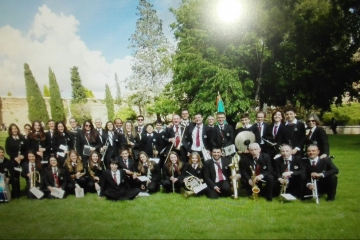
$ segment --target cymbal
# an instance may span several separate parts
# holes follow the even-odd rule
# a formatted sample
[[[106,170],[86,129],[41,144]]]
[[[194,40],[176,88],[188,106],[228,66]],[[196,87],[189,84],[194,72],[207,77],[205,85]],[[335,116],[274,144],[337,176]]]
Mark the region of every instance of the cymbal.
[[[235,144],[238,150],[244,152],[247,150],[249,144],[255,142],[255,135],[253,132],[247,131],[242,131],[236,136],[235,140]]]

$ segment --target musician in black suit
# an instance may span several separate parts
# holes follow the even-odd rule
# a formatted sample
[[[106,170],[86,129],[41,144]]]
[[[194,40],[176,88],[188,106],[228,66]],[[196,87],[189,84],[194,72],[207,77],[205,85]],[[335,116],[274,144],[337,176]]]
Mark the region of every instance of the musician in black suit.
[[[104,196],[111,200],[132,200],[140,193],[140,189],[137,188],[131,189],[129,183],[128,179],[124,170],[118,169],[119,162],[116,160],[110,160],[110,169],[104,170],[101,185],[100,196]]]
[[[256,119],[257,123],[256,123],[259,130],[260,137],[261,139],[260,144],[262,154],[263,153],[268,153],[267,143],[261,138],[263,138],[265,137],[266,133],[267,132],[269,128],[269,124],[263,121],[266,117],[266,113],[262,111],[258,111],[260,112],[257,112]]]
[[[329,156],[329,147],[328,138],[325,131],[320,125],[320,120],[316,114],[315,113],[311,113],[307,118],[307,122],[308,128],[306,131],[306,147],[312,144],[314,144],[318,146],[320,153],[319,155],[321,159]]]
[[[87,183],[86,172],[87,164],[84,164],[80,158],[79,153],[74,150],[70,150],[67,158],[65,161],[64,168],[67,170],[68,174],[68,179],[66,189],[67,189],[67,193],[71,194],[75,194],[76,183],[77,184],[82,188],[85,190]]]
[[[27,149],[30,150],[34,151],[42,160],[44,160],[46,149],[47,142],[46,137],[44,130],[40,121],[33,121],[32,126],[32,132],[30,133],[28,137],[28,141],[27,141],[29,145],[28,145]]]
[[[330,158],[326,157],[322,159],[318,156],[320,152],[317,146],[313,144],[308,146],[307,150],[307,154],[308,158],[304,159],[304,163],[306,171],[306,179],[307,195],[311,195],[311,190],[315,187],[311,183],[311,178],[316,179],[318,193],[327,193],[327,201],[331,201],[335,200],[336,191],[337,185],[337,176],[335,175],[339,173],[338,168],[334,164]]]
[[[10,161],[6,158],[5,157],[5,151],[3,147],[1,145],[0,148],[0,173],[5,175],[5,183],[8,184],[9,184],[10,180]]]
[[[76,141],[77,131],[81,129],[78,125],[78,124],[75,118],[74,119],[73,117],[69,119],[70,129],[69,127],[69,132],[72,136],[73,140],[73,144],[72,149],[78,150],[76,148]]]
[[[204,168],[203,172],[204,180],[208,187],[208,189],[206,192],[207,197],[210,198],[215,199],[221,196],[231,196],[231,188],[230,181],[231,171],[229,165],[231,162],[229,158],[225,157],[221,157],[221,149],[216,147],[212,149],[212,158],[204,162]]]
[[[45,146],[46,150],[44,153],[43,160],[48,161],[50,154],[54,154],[55,152],[54,140],[55,122],[54,120],[50,119],[47,123],[48,127],[48,131],[45,134]]]
[[[208,152],[209,154],[212,149],[216,145],[214,137],[214,129],[204,124],[203,123],[203,119],[202,114],[198,113],[194,115],[195,123],[193,123],[189,124],[185,137],[189,143],[190,152],[198,152],[202,158],[204,157],[202,153],[202,148],[204,147]]]
[[[189,150],[189,146],[186,137],[188,127],[186,126],[182,126],[180,123],[180,116],[176,114],[174,114],[172,118],[172,127],[167,128],[164,137],[164,143],[168,142],[167,148],[166,149],[163,155],[165,156],[165,157],[169,155],[169,151],[175,151],[179,156],[181,161],[185,164],[187,161],[187,157]],[[161,165],[163,164],[162,162]]]
[[[49,163],[48,167],[45,168],[43,172],[44,190],[45,196],[50,199],[52,199],[57,198],[54,196],[50,194],[55,190],[52,188],[60,188],[65,191],[66,189],[68,178],[68,172],[63,168],[59,166],[54,154],[51,154],[49,158]],[[63,198],[67,197],[66,196],[66,193],[65,192]]]
[[[226,115],[222,112],[218,112],[216,115],[218,124],[214,126],[214,135],[215,137],[216,147],[223,148],[231,145],[234,144],[235,137],[235,133],[233,127],[230,125],[224,123],[226,119]]]
[[[27,157],[28,161],[25,162],[22,167],[21,176],[26,179],[27,186],[26,184],[26,189],[27,197],[30,199],[37,199],[37,197],[30,191],[31,187],[35,187],[39,189],[39,190],[43,188],[43,183],[41,173],[42,175],[42,166],[39,158],[34,151],[30,150],[29,150],[26,157]]]
[[[183,185],[183,176],[181,175],[183,168],[185,164],[181,161],[177,153],[173,151],[171,151],[169,155],[169,157],[168,161],[164,164],[163,173],[163,180],[162,185],[164,189],[165,189],[167,193],[173,192],[180,193],[180,189]]]
[[[135,125],[135,130],[138,134],[140,138],[141,141],[142,136],[146,134],[146,128],[144,122],[144,116],[142,115],[138,115],[137,118],[137,123],[138,123],[136,127]]]
[[[7,153],[10,158],[9,167],[10,179],[10,183],[12,188],[11,193],[12,198],[15,199],[20,197],[20,177],[21,167],[25,161],[25,157],[27,150],[27,146],[24,137],[20,133],[20,131],[17,125],[13,123],[11,123],[8,129],[8,136],[5,141],[5,148]]]
[[[96,118],[98,119],[95,119],[95,128],[98,132],[100,141],[101,141],[102,146],[104,146],[106,141],[106,137],[104,129],[102,127],[102,120],[100,118]]]
[[[240,132],[245,131],[249,131],[253,133],[254,133],[255,137],[255,142],[259,144],[260,144],[261,140],[261,138],[259,130],[256,124],[251,125],[250,122],[250,117],[248,113],[245,113],[240,116],[240,121],[242,125],[243,126],[235,130],[235,136],[237,136]],[[242,154],[242,152],[238,152],[241,154]]]
[[[159,150],[160,148],[159,156],[161,151],[162,153],[163,149],[164,151],[165,145],[167,145],[168,141],[166,142],[165,140],[166,132],[164,128],[163,127],[163,123],[160,121],[156,121],[155,124],[155,128],[154,133],[156,133],[159,137],[160,140],[159,145]]]
[[[272,114],[272,122],[268,128],[263,136],[267,141],[271,142],[272,143],[268,145],[268,152],[272,159],[276,154],[280,153],[279,152],[279,148],[280,146],[283,142],[285,125],[284,122],[285,117],[281,110],[275,110]]]
[[[106,123],[104,134],[103,132],[104,140],[104,144],[99,151],[103,154],[101,155],[105,154],[105,156],[100,156],[104,158],[104,162],[106,167],[110,167],[110,159],[113,158],[117,157],[121,148],[126,147],[126,140],[123,134],[122,134],[117,131],[115,131],[114,125],[111,120]]]
[[[114,131],[118,132],[116,133],[120,133],[124,134],[123,126],[123,122],[120,118],[116,118],[114,121],[114,127],[115,125]]]
[[[119,163],[118,166],[119,169],[123,169],[126,173],[128,175],[132,175],[133,173],[136,169],[136,165],[134,160],[129,157],[130,155],[129,150],[125,148],[121,148],[123,149],[120,149],[119,154],[120,156],[115,158],[118,162]]]
[[[181,119],[180,124],[185,127],[189,126],[191,122],[189,117],[190,117],[188,109],[182,109],[181,114]]]
[[[100,186],[102,177],[102,173],[104,170],[104,165],[102,161],[101,160],[101,156],[98,152],[94,151],[95,152],[92,152],[89,158],[89,163],[88,170],[86,174],[87,178],[87,192],[95,193],[95,192],[100,190]],[[109,165],[110,167],[110,162]]]
[[[161,172],[159,166],[156,162],[152,161],[150,161],[148,156],[145,152],[141,151],[139,155],[139,161],[136,168],[136,172],[140,174],[140,176],[145,176],[149,178],[149,180],[147,181],[141,181],[138,179],[138,175],[132,175],[135,180],[138,188],[149,193],[154,193],[158,191],[159,191],[160,187],[161,177]]]
[[[74,143],[72,135],[67,129],[66,125],[65,124],[61,122],[57,122],[55,125],[55,129],[53,135],[53,147],[57,157],[59,166],[63,166],[68,154],[70,150],[73,150]]]
[[[141,147],[140,134],[137,133],[133,125],[132,121],[129,120],[125,122],[123,130],[125,139],[126,139],[126,148],[128,148],[130,153],[131,158],[132,158],[136,161],[138,160],[138,156],[141,149]]]
[[[90,152],[95,150],[99,152],[102,145],[101,140],[100,140],[98,131],[95,129],[91,121],[92,120],[85,120],[83,126],[82,130],[78,130],[77,135],[76,148],[81,158],[84,165],[87,165],[88,160]],[[84,151],[86,145],[87,150]]]
[[[291,145],[293,149],[291,154],[295,155],[295,154],[301,157],[303,156],[303,150],[305,142],[305,127],[304,123],[296,119],[296,112],[295,108],[291,107],[289,107],[285,109],[285,114],[287,122],[286,122],[283,142],[280,144],[286,144]]]
[[[244,186],[250,196],[252,192],[252,188],[254,184],[254,180],[255,180],[258,186],[262,190],[259,192],[263,195],[265,190],[265,196],[268,201],[272,201],[273,194],[274,178],[274,174],[270,156],[265,153],[261,153],[261,149],[258,143],[250,143],[249,148],[250,156],[244,159],[241,159],[240,164],[241,178],[242,186]],[[266,182],[266,186],[264,189],[262,186],[264,181]],[[256,177],[252,180],[253,171]]]
[[[280,191],[280,185],[284,184],[287,184],[286,193],[289,193],[295,196],[299,199],[302,199],[304,195],[305,179],[305,168],[301,157],[291,154],[292,150],[291,146],[287,145],[282,145],[281,150],[281,156],[275,159],[274,158],[275,164],[275,170],[276,178],[280,184],[279,185],[275,184],[274,192],[279,193]]]
[[[158,134],[154,132],[154,128],[153,128],[152,124],[148,124],[145,126],[147,134],[146,132],[141,139],[141,149],[151,158],[155,157],[155,155],[158,156],[158,155],[161,150],[162,139],[161,138]]]

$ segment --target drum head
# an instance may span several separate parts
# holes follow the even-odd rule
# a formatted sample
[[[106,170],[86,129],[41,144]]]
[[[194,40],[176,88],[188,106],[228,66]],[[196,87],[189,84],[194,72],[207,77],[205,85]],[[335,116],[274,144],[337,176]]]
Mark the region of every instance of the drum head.
[[[238,150],[244,152],[247,150],[249,144],[255,142],[255,134],[249,131],[242,131],[236,136],[235,140],[235,144]]]

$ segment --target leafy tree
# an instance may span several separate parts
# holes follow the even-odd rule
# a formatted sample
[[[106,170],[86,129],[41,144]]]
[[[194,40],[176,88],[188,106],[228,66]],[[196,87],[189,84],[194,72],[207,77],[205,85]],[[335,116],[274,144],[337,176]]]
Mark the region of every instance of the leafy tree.
[[[136,105],[140,114],[144,114],[144,110],[146,105],[150,103],[151,101],[149,96],[145,97],[139,92],[137,92],[129,96],[127,100],[129,105],[132,106]]]
[[[121,89],[119,83],[117,74],[115,72],[115,76],[116,90],[116,97],[114,101],[115,104],[120,105],[121,105],[122,101],[121,96]]]
[[[87,101],[87,99],[86,90],[82,84],[81,79],[79,74],[78,69],[75,65],[72,69],[71,67],[71,75],[72,93],[72,103],[86,103]]]
[[[90,90],[86,88],[85,87],[85,92],[86,98],[95,98],[95,96],[92,91],[93,90]]]
[[[165,92],[156,97],[154,103],[146,106],[146,109],[149,114],[158,114],[161,118],[157,120],[162,120],[167,123],[167,115],[172,114],[180,111],[180,105],[177,99],[173,94],[168,94]]]
[[[44,97],[50,97],[50,93],[49,89],[47,85],[44,85],[43,93]]]
[[[81,103],[77,103],[79,104],[71,104],[71,109],[72,117],[73,117],[77,120],[79,124],[83,124],[84,121],[90,119],[91,119],[91,112],[90,108],[87,104]]]
[[[122,108],[116,113],[115,118],[119,118],[123,120],[124,122],[124,120],[128,120],[135,121],[137,117],[137,115],[135,111],[129,106],[128,107]]]
[[[149,98],[151,101],[154,97],[159,95],[166,83],[170,81],[171,77],[170,65],[171,55],[170,46],[162,30],[162,22],[158,17],[155,10],[153,9],[153,5],[146,0],[140,0],[137,9],[139,18],[136,23],[136,29],[135,33],[131,35],[129,48],[133,49],[133,55],[134,59],[132,67],[133,75],[126,80],[131,90],[135,90],[140,93],[136,96],[143,99],[138,102],[147,102]]]
[[[110,120],[114,119],[114,100],[111,94],[111,92],[108,84],[105,84],[105,102],[107,109],[108,115],[108,119]]]
[[[31,121],[39,120],[40,121],[47,122],[49,119],[49,117],[44,99],[41,93],[41,91],[30,69],[29,65],[26,62],[24,65],[24,73],[26,90],[26,94],[28,106],[28,119]]]
[[[63,121],[63,123],[66,119],[66,117],[63,102],[61,96],[60,90],[54,72],[49,67],[49,83],[50,89],[49,91],[50,99],[51,115],[53,120],[58,121]]]

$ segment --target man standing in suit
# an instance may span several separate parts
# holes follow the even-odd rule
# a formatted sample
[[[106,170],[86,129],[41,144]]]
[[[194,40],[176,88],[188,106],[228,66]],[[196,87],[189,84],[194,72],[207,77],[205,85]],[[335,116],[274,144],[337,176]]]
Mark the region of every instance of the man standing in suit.
[[[47,121],[48,128],[49,130],[45,133],[46,149],[45,153],[44,154],[43,160],[48,162],[50,154],[55,154],[54,141],[53,136],[54,138],[55,125],[55,121],[51,119]]]
[[[265,189],[265,194],[267,201],[272,201],[273,193],[274,180],[272,164],[271,163],[271,159],[269,155],[265,153],[261,153],[261,149],[258,143],[250,143],[249,148],[250,156],[240,161],[241,179],[242,184],[247,191],[250,196],[255,182],[261,190],[262,194]],[[253,170],[256,176],[254,183],[252,178]],[[266,181],[266,187],[262,189],[262,183]]]
[[[220,148],[223,148],[231,145],[234,144],[235,136],[234,130],[232,126],[227,124],[225,124],[226,117],[225,113],[219,111],[216,115],[218,124],[214,128],[214,133],[216,146]]]
[[[143,136],[141,139],[141,149],[146,152],[150,159],[151,158],[155,157],[155,154],[157,157],[161,149],[161,140],[160,135],[159,135],[155,132],[153,127],[151,124],[147,124],[145,127],[147,133],[143,135]]]
[[[285,125],[283,142],[280,144],[286,144],[291,145],[293,149],[291,154],[295,155],[295,154],[301,157],[303,157],[303,149],[305,142],[305,127],[304,123],[296,119],[296,112],[295,108],[291,107],[289,107],[285,109],[285,116],[287,121]]]
[[[339,171],[330,158],[326,157],[322,159],[318,156],[320,152],[317,145],[309,145],[307,149],[307,153],[308,159],[304,159],[304,166],[305,164],[307,182],[306,186],[309,194],[306,195],[311,195],[310,189],[311,190],[315,189],[311,182],[311,178],[315,179],[317,184],[317,189],[318,193],[327,193],[327,201],[334,201],[335,199],[337,184],[337,175]]]
[[[137,123],[138,123],[136,127],[135,125],[135,130],[139,135],[140,139],[141,141],[141,139],[146,133],[146,129],[144,125],[144,116],[142,115],[138,115],[137,118]]]
[[[321,126],[320,128],[320,120],[316,114],[312,113],[308,116],[307,120],[307,124],[308,128],[306,131],[306,147],[312,144],[314,144],[318,146],[320,153],[320,158],[324,158],[329,156],[329,147],[328,138],[325,131]]]
[[[188,127],[186,126],[181,125],[181,120],[179,115],[175,114],[172,118],[172,126],[168,128],[167,128],[166,132],[164,136],[164,143],[168,142],[171,143],[167,145],[167,149],[164,153],[165,157],[167,156],[169,152],[172,145],[173,145],[172,151],[174,151],[179,155],[180,159],[183,163],[187,163],[188,161],[188,157],[187,159],[189,148],[189,146],[186,137]]]
[[[214,199],[218,198],[221,196],[230,196],[232,192],[231,193],[231,188],[230,181],[231,171],[229,165],[231,163],[230,159],[225,157],[221,157],[221,149],[216,147],[212,149],[212,159],[205,161],[204,166],[204,180],[208,187],[208,189],[206,192],[207,197]]]
[[[208,126],[210,127],[214,127],[215,125],[215,120],[214,116],[210,115],[207,117]]]
[[[124,170],[119,170],[118,167],[119,162],[112,159],[110,163],[110,169],[104,170],[101,185],[100,197],[103,196],[111,200],[132,200],[140,193],[140,189],[136,188],[130,189],[129,181]]]
[[[264,121],[264,120],[266,116],[265,112],[261,111],[259,111],[256,116],[257,126],[258,127],[261,140],[260,142],[261,152],[265,153],[269,153],[267,151],[267,143],[262,139],[266,134],[268,127],[269,129],[269,124],[265,122]]]
[[[203,124],[203,118],[201,114],[197,113],[194,118],[195,118],[195,124],[190,124],[188,128],[187,136],[186,136],[190,146],[190,151],[193,152],[198,152],[202,158],[204,158],[203,153],[202,155],[202,150],[203,146],[207,151],[209,155],[212,148],[216,145],[214,141],[214,132],[213,128]],[[209,159],[204,159],[204,161],[207,160]]]
[[[275,163],[275,171],[276,177],[280,185],[287,184],[286,193],[290,193],[300,199],[304,196],[305,170],[302,160],[299,156],[292,155],[292,148],[288,145],[282,145],[280,150],[282,155],[278,158],[274,159]],[[280,192],[279,187],[276,187],[276,192]]]
[[[96,129],[98,132],[100,140],[102,144],[102,146],[104,146],[106,142],[106,135],[104,129],[102,127],[102,120],[100,118],[96,118],[98,119],[95,119],[95,125]]]
[[[189,117],[189,113],[187,109],[182,109],[181,114],[181,125],[185,127],[189,126],[190,122],[191,124]]]
[[[123,121],[119,118],[117,118],[114,120],[115,130],[118,134],[123,134],[123,127],[122,129]]]

